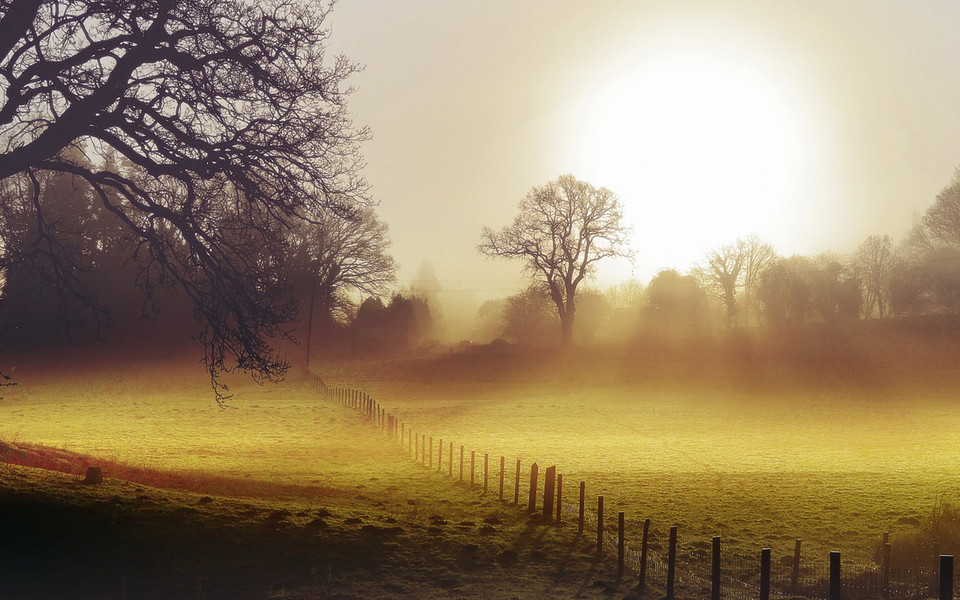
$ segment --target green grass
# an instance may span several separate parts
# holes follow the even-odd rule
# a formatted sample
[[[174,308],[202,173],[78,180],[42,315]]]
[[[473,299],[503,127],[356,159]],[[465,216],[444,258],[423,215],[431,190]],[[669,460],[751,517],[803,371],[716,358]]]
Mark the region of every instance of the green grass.
[[[577,537],[575,528],[530,524],[524,512],[416,465],[394,444],[358,421],[357,413],[324,402],[304,383],[261,388],[235,380],[229,409],[216,409],[200,370],[130,361],[93,368],[66,359],[45,370],[26,361],[0,407],[0,453],[7,460],[58,468],[61,475],[13,466],[0,467],[0,528],[17,534],[0,538],[0,597],[33,598],[31,586],[42,584],[50,598],[603,597],[605,590],[627,595],[631,583],[615,581],[611,562],[592,560],[592,534]],[[510,492],[515,459],[522,459],[525,480],[531,462],[558,466],[565,479],[565,500],[574,503],[576,483],[585,480],[591,509],[598,494],[605,495],[608,531],[620,510],[627,514],[627,544],[638,548],[642,518],[653,519],[653,548],[664,551],[668,525],[679,524],[683,571],[705,573],[711,536],[721,535],[728,562],[754,577],[761,547],[773,547],[775,571],[788,572],[795,538],[804,539],[804,567],[812,574],[825,567],[829,550],[842,550],[845,568],[871,565],[883,532],[913,540],[939,499],[960,505],[958,377],[952,363],[958,349],[951,336],[930,339],[879,332],[814,332],[794,344],[788,339],[699,345],[691,355],[651,353],[650,349],[581,351],[566,355],[475,352],[378,363],[327,363],[322,370],[329,384],[363,388],[414,430],[477,452],[490,454],[494,471],[506,455]],[[104,466],[108,483],[94,488],[79,485],[82,469],[93,459]],[[520,556],[520,567],[503,567],[496,558],[510,549]]]
[[[107,395],[74,411],[69,403],[43,401],[41,389],[31,387],[31,399],[8,397],[2,409],[5,442],[0,448],[2,459],[34,466],[0,463],[0,598],[318,598],[603,597],[603,588],[618,588],[610,561],[596,561],[573,527],[530,524],[526,512],[414,464],[396,446],[363,423],[355,412],[319,401],[312,389],[294,384],[277,388],[239,387],[233,410],[219,410],[203,392],[185,399],[139,397],[135,408]],[[80,451],[90,446],[112,456],[134,456],[138,451],[153,457],[152,466],[134,466],[115,459],[103,460]],[[142,420],[155,424],[183,417],[176,439],[148,435]],[[81,484],[83,469],[91,463],[103,466],[106,482],[95,487]],[[112,438],[125,424],[96,418],[105,412],[116,413],[138,430],[137,436]],[[43,437],[41,429],[63,435],[65,410],[75,435]],[[498,558],[505,552],[516,552],[518,566],[503,566]],[[181,472],[177,461],[196,466],[198,455],[204,468]],[[50,445],[23,441],[26,428],[34,426],[33,439]],[[625,594],[631,583],[624,581],[619,588]],[[136,437],[136,449],[124,446]]]

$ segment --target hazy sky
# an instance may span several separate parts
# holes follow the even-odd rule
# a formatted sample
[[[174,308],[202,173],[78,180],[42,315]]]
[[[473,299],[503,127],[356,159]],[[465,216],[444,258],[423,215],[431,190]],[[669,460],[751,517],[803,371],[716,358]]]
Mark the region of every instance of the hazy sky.
[[[692,1],[340,0],[330,18],[332,48],[366,67],[352,82],[358,89],[349,102],[357,122],[370,126],[375,137],[365,146],[366,172],[381,216],[389,225],[401,285],[409,285],[425,259],[431,262],[445,291],[467,299],[506,295],[521,287],[519,265],[482,258],[475,252],[482,226],[500,227],[512,220],[517,203],[529,189],[567,173],[617,192],[625,205],[637,257],[632,273],[645,284],[660,268],[688,269],[711,249],[754,231],[783,253],[851,252],[867,235],[888,233],[897,241],[952,177],[960,156],[960,1]],[[631,276],[631,265],[621,262],[601,267],[596,284],[602,287]]]

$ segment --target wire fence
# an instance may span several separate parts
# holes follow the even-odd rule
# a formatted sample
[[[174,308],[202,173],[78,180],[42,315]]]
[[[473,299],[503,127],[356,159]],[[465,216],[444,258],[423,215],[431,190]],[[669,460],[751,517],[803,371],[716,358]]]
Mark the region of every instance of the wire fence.
[[[803,557],[801,540],[797,540],[792,560],[770,561],[770,549],[761,549],[756,560],[724,554],[719,536],[708,541],[688,539],[675,527],[669,527],[669,537],[652,530],[650,519],[645,519],[642,539],[626,541],[623,512],[616,513],[616,527],[611,527],[612,518],[603,514],[603,496],[588,498],[584,481],[574,488],[554,466],[543,469],[536,463],[524,466],[521,459],[514,461],[468,449],[448,438],[424,434],[389,412],[369,395],[358,389],[328,387],[315,375],[312,382],[324,399],[358,411],[365,420],[388,436],[419,465],[486,493],[496,493],[501,501],[524,507],[544,524],[562,522],[577,523],[579,533],[596,534],[597,555],[616,559],[620,577],[634,577],[640,587],[664,590],[666,599],[703,598],[731,600],[780,598],[918,600],[924,598],[953,599],[954,557],[930,553],[930,569],[894,569],[890,567],[890,546],[885,536],[880,566],[841,566],[840,552],[832,552],[829,563]]]

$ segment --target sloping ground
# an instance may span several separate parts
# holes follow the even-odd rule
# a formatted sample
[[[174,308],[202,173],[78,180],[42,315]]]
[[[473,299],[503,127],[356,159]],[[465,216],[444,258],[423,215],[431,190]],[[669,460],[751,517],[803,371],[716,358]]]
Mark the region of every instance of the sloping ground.
[[[523,510],[416,465],[387,439],[361,423],[356,413],[334,405],[320,405],[311,389],[294,385],[280,389],[242,389],[235,413],[263,417],[242,431],[222,431],[222,452],[206,451],[201,469],[177,470],[178,454],[161,436],[151,439],[142,432],[135,446],[122,436],[113,448],[103,433],[82,435],[92,425],[73,413],[69,403],[47,402],[35,386],[29,399],[9,397],[0,410],[0,436],[10,439],[0,449],[0,599],[175,598],[587,598],[629,594],[634,582],[617,583],[612,562],[595,560],[590,536],[577,537],[576,525],[540,525]],[[178,419],[179,445],[187,458],[200,446],[216,446],[219,440],[203,421],[209,404],[138,399],[140,412],[168,411]],[[116,460],[103,461],[63,447],[85,448],[103,447],[106,455],[134,457],[139,449],[152,458],[150,467],[133,466]],[[103,398],[88,410],[120,415],[130,423],[135,412],[115,399]],[[288,431],[275,432],[290,440],[289,454],[267,437],[277,415],[286,415]],[[90,462],[103,466],[106,479],[102,485],[83,485],[82,471]],[[316,460],[307,460],[301,435],[311,438]],[[80,430],[64,438],[63,412]],[[212,421],[240,417],[218,410]],[[292,429],[295,422],[308,423],[308,434]],[[21,442],[27,429],[36,443]],[[304,479],[305,459],[313,476]],[[241,475],[243,462],[249,462],[251,470]],[[103,422],[108,430],[120,424]],[[258,452],[277,455],[257,458]],[[196,457],[183,461],[195,466]]]

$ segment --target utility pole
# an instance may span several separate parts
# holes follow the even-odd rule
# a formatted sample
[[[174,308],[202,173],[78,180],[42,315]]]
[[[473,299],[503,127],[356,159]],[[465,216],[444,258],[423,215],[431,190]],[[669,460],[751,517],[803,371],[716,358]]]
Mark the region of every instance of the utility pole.
[[[313,330],[313,319],[316,281],[316,277],[314,275],[311,279],[311,287],[308,311],[307,336],[306,343],[306,349],[305,366],[308,373],[310,373],[310,362],[311,346]]]

